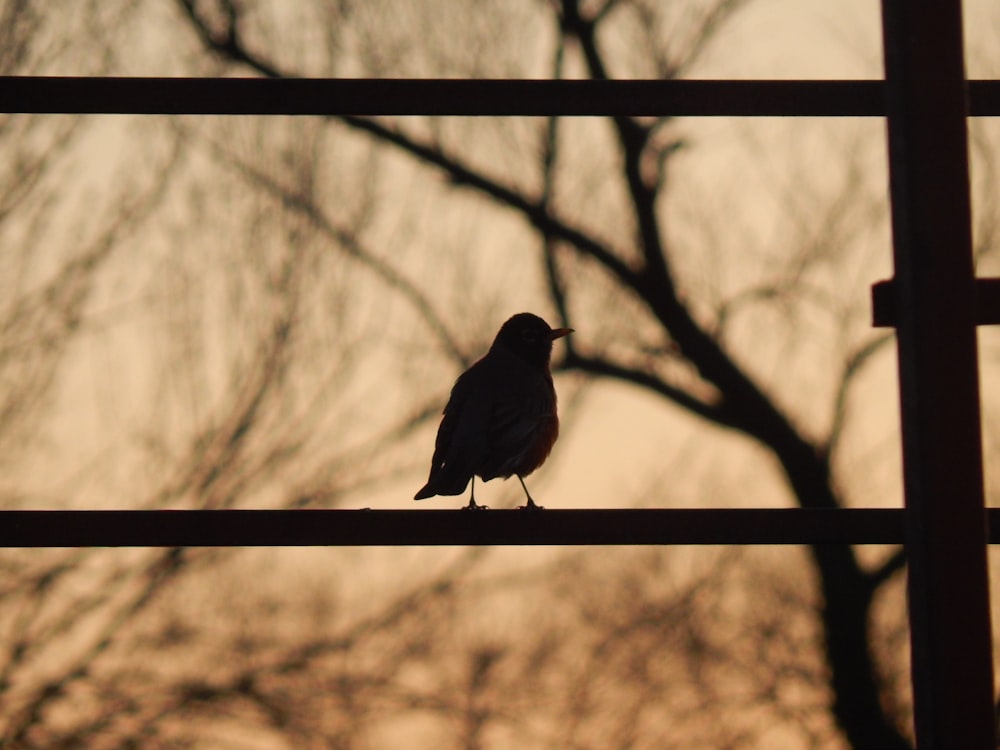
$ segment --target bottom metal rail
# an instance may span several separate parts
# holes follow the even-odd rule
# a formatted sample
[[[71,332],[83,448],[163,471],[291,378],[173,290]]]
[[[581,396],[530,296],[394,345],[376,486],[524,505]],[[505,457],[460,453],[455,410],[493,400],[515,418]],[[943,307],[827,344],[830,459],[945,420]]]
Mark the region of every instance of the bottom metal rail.
[[[152,547],[323,546],[606,545],[735,545],[898,544],[904,541],[905,509],[787,509],[723,509],[477,510],[20,510],[0,511],[0,547]],[[991,509],[984,520],[990,543],[1000,543],[1000,509]]]

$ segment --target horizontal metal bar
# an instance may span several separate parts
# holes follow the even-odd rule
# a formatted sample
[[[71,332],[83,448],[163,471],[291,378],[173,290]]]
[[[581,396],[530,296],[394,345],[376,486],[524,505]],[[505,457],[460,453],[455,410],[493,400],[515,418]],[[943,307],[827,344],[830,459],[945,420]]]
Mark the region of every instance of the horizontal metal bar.
[[[687,116],[884,116],[886,112],[883,80],[834,80],[812,81],[772,80],[615,80],[336,79],[50,77],[0,77],[0,113],[122,114],[319,115],[436,115],[473,116],[614,115]],[[1000,81],[974,81],[969,83],[972,116],[1000,116]]]
[[[345,546],[531,545],[787,545],[840,543],[863,544],[898,544],[904,540],[904,509],[683,509],[549,510],[534,512],[515,510],[315,510],[5,511],[0,512],[0,547]],[[991,510],[991,543],[1000,543],[1000,510]]]
[[[975,325],[1000,325],[1000,278],[977,278],[975,282]],[[883,280],[871,286],[873,327],[896,327],[898,317],[896,291],[893,280]]]

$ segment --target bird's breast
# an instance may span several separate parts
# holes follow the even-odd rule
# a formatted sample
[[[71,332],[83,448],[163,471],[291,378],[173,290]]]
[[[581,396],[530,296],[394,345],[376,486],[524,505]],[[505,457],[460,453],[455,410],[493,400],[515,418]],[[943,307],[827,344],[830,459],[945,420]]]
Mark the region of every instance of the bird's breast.
[[[515,473],[526,476],[542,465],[550,453],[559,433],[559,422],[554,410],[551,415],[541,421],[536,430],[536,435],[526,451]]]

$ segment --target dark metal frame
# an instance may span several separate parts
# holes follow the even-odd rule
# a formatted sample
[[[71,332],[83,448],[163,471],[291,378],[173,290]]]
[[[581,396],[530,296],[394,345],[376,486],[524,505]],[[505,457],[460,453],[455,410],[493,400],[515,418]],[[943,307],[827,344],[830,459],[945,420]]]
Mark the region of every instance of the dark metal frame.
[[[919,747],[996,747],[996,729],[988,573],[986,561],[987,521],[984,498],[977,343],[977,286],[973,261],[967,135],[968,97],[965,78],[961,0],[883,0],[883,42],[887,87],[887,116],[902,427],[912,673],[916,734]]]
[[[519,81],[255,79],[0,78],[0,113],[382,115],[513,116],[517,115],[850,116],[887,118],[896,276],[873,289],[874,323],[898,328],[906,508],[823,510],[549,510],[541,512],[246,510],[209,511],[0,511],[0,547],[103,546],[682,544],[907,544],[917,747],[994,748],[995,738],[986,543],[1000,543],[1000,510],[984,510],[975,325],[1000,322],[1000,280],[975,280],[972,267],[966,116],[1000,116],[1000,81],[965,81],[962,57],[961,0],[882,0],[886,81]]]
[[[0,112],[50,114],[238,115],[322,115],[577,116],[705,116],[884,117],[887,113],[885,81],[873,80],[662,80],[535,80],[215,78],[29,77],[0,77]],[[1000,116],[1000,80],[969,81],[971,116]]]
[[[898,508],[840,509],[707,509],[546,510],[535,514],[517,510],[468,511],[464,510],[112,510],[0,510],[0,547],[175,547],[291,546],[634,545],[718,545],[901,544],[905,541],[906,511]],[[992,521],[989,543],[1000,544],[1000,509],[990,509],[987,514]]]

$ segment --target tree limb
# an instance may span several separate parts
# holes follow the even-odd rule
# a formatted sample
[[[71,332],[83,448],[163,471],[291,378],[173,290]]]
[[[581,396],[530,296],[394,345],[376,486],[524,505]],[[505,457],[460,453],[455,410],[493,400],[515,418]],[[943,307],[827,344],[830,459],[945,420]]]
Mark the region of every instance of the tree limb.
[[[722,427],[735,427],[728,419],[726,411],[718,405],[698,399],[686,390],[673,386],[647,371],[628,367],[612,362],[606,358],[590,357],[579,354],[575,348],[568,348],[566,356],[559,369],[566,370],[573,370],[599,376],[612,378],[639,386],[666,398],[677,405],[706,420]]]

